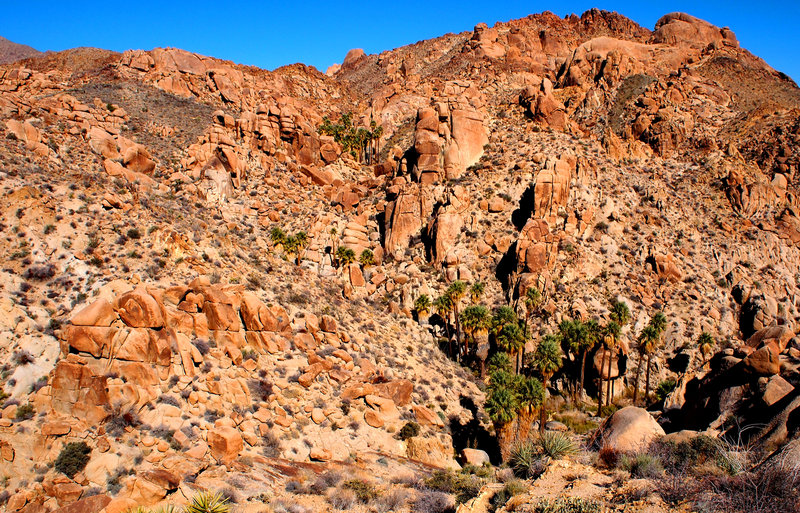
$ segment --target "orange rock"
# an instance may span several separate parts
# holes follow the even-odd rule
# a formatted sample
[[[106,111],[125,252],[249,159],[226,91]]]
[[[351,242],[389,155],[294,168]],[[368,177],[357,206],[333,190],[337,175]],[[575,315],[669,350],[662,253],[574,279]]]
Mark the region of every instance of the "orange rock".
[[[139,328],[161,328],[164,324],[164,320],[161,306],[154,297],[147,292],[145,288],[140,286],[133,291],[124,294],[117,299],[117,309],[120,316],[125,323],[129,326]]]
[[[212,454],[220,463],[229,464],[235,460],[243,448],[243,440],[241,435],[237,429],[232,427],[216,427],[209,431],[207,440]]]
[[[118,318],[111,305],[106,299],[99,299],[80,310],[69,319],[71,324],[77,326],[102,326],[106,327],[111,326],[112,322]]]

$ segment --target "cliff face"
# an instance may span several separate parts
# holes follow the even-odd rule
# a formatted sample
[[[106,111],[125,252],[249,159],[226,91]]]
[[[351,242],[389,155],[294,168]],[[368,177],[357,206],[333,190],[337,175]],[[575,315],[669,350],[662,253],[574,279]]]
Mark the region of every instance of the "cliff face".
[[[131,505],[186,501],[197,489],[233,486],[252,503],[269,490],[279,500],[289,493],[285,482],[335,469],[398,487],[399,477],[467,461],[481,463],[478,447],[496,455],[483,405],[482,359],[501,350],[487,328],[461,340],[446,306],[413,309],[421,295],[435,299],[457,280],[485,285],[482,293],[454,304],[510,305],[527,324],[526,352],[567,319],[609,321],[609,298],[627,303],[632,315],[613,348],[597,344],[586,359],[585,394],[597,398],[597,378],[614,381],[609,389],[620,406],[631,402],[625,387],[641,387],[639,336],[658,311],[668,318],[657,352],[647,364],[650,389],[672,378],[676,389],[658,407],[667,432],[685,429],[738,435],[735,419],[772,419],[752,440],[777,447],[796,436],[800,252],[800,208],[797,204],[800,89],[740,46],[733,32],[682,13],[667,14],[651,31],[616,13],[594,10],[562,19],[549,12],[426,41],[374,55],[352,51],[326,74],[298,63],[271,72],[171,48],[119,53],[83,48],[41,55],[19,53],[0,39],[0,59],[27,59],[0,67],[0,211],[0,362],[3,366],[0,454],[10,470],[8,511],[52,511],[74,503],[121,512]],[[69,479],[48,467],[66,442],[81,440],[92,448],[91,464]],[[565,345],[566,368],[552,379],[550,394],[569,397],[578,360]],[[349,112],[363,144],[319,128]],[[421,433],[398,436],[410,420],[420,425]],[[581,467],[598,487],[609,476]],[[534,288],[541,304],[526,307],[524,298]],[[100,487],[108,498],[94,500],[87,491]],[[711,347],[696,344],[703,332],[711,336]],[[328,507],[310,494],[308,507]]]

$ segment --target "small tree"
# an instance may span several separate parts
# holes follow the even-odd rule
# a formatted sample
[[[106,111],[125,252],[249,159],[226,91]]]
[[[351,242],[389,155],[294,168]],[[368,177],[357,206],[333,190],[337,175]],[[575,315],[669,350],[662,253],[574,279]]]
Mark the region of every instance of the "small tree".
[[[531,367],[540,373],[542,379],[542,383],[545,390],[545,396],[543,399],[540,418],[540,432],[544,432],[547,415],[546,411],[547,391],[549,381],[552,377],[562,366],[562,353],[560,347],[559,339],[556,335],[546,334],[540,341],[531,357]]]
[[[64,445],[54,464],[55,469],[60,472],[71,478],[77,473],[83,471],[90,459],[91,448],[84,442],[71,442]]]
[[[426,322],[428,317],[429,316],[432,304],[430,299],[427,294],[423,294],[415,299],[413,307],[415,312],[417,313],[418,319],[422,323],[424,318]]]
[[[460,302],[466,293],[467,290],[466,283],[458,280],[453,282],[447,290],[446,294],[451,297],[456,325],[456,337],[457,343],[460,347],[462,342],[461,339],[461,329],[459,315],[459,308]],[[464,349],[465,355],[467,352],[467,348],[465,345]]]
[[[473,345],[477,350],[479,341],[487,337],[488,329],[490,325],[490,318],[488,310],[483,305],[472,305],[465,308],[461,313],[461,325],[467,337],[472,339]],[[489,355],[487,350],[485,355],[478,355],[481,362],[481,376],[485,376],[485,358]]]
[[[697,345],[700,352],[703,357],[701,368],[708,360],[708,359],[713,352],[716,342],[710,334],[706,332],[702,332],[697,341]]]
[[[480,282],[476,282],[471,285],[469,293],[470,293],[470,297],[472,304],[478,304],[485,291],[485,287],[484,283]]]
[[[368,267],[374,264],[374,256],[373,252],[369,249],[364,249],[360,255],[359,260],[360,264],[364,267]]]
[[[509,460],[510,452],[511,427],[519,408],[518,397],[510,386],[512,380],[507,373],[500,371],[492,374],[488,395],[485,404],[486,411],[494,425],[503,461]]]
[[[516,322],[504,324],[496,336],[496,342],[499,347],[513,357],[514,363],[515,373],[519,373],[519,356],[526,341],[524,329]]]
[[[450,332],[450,318],[453,311],[453,302],[451,297],[447,294],[440,295],[442,296],[437,297],[433,304],[438,314],[443,320],[448,340],[448,352],[450,357],[452,358],[452,346]]]
[[[545,395],[545,390],[540,380],[534,377],[530,377],[518,376],[516,389],[518,397],[518,431],[517,435],[519,440],[523,440],[527,439],[534,417],[535,411],[542,406]]]
[[[351,249],[345,246],[340,246],[336,253],[337,259],[340,264],[345,267],[355,262],[356,258],[355,252]]]

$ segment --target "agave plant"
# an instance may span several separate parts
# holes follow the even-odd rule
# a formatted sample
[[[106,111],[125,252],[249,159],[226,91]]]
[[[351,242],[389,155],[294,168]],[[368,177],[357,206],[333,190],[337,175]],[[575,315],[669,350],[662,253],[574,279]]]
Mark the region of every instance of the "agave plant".
[[[195,495],[185,509],[185,513],[228,513],[230,510],[230,506],[228,503],[228,499],[219,492],[214,492],[206,491]]]

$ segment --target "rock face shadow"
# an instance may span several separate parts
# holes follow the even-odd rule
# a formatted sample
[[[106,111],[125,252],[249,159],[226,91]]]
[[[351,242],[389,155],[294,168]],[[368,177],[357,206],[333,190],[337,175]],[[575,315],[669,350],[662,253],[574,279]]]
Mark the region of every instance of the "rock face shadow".
[[[454,450],[459,453],[466,448],[479,449],[485,451],[488,455],[493,464],[498,465],[501,463],[500,449],[496,438],[489,433],[481,424],[478,418],[478,407],[471,397],[461,395],[459,401],[459,405],[471,412],[471,419],[463,424],[458,417],[454,415],[450,416],[449,420]]]

